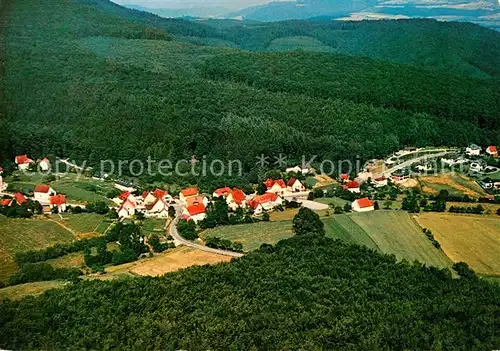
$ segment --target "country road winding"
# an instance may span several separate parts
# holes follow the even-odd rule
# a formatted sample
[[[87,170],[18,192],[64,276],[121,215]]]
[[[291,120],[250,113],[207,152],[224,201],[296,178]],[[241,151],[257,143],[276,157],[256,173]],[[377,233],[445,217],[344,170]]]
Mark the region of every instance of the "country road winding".
[[[179,242],[187,246],[204,251],[217,254],[234,257],[241,257],[245,254],[238,252],[230,251],[218,249],[211,248],[203,245],[197,244],[189,240],[185,239],[179,235],[176,225],[179,218],[180,207],[176,206],[177,217],[172,221],[170,225],[169,234],[174,238],[176,242]]]
[[[449,150],[437,153],[434,153],[428,154],[407,160],[395,166],[385,170],[380,174],[384,176],[389,175],[398,170],[400,170],[408,167],[415,163],[419,162],[428,158],[433,158],[445,156],[445,155],[455,151],[457,151],[453,149],[449,149]]]

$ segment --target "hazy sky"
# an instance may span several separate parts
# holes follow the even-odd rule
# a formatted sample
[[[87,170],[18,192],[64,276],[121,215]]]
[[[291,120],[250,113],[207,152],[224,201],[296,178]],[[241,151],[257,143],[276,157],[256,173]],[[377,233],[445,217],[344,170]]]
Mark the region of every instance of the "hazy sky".
[[[128,4],[139,5],[148,8],[181,8],[204,7],[224,7],[230,9],[239,9],[254,5],[258,5],[270,2],[272,0],[111,0],[122,5]]]

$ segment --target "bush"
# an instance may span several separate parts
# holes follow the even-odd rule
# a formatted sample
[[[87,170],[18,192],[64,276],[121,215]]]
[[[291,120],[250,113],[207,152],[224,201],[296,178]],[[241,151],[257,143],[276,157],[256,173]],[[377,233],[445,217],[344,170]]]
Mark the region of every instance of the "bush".
[[[206,236],[205,241],[206,246],[213,248],[232,251],[241,252],[243,251],[243,245],[240,243],[234,243],[230,240],[226,239],[222,239],[218,237],[207,237]]]
[[[198,234],[196,232],[196,225],[194,221],[182,219],[178,221],[177,225],[177,229],[179,233],[179,235],[188,240],[194,240],[198,238]]]

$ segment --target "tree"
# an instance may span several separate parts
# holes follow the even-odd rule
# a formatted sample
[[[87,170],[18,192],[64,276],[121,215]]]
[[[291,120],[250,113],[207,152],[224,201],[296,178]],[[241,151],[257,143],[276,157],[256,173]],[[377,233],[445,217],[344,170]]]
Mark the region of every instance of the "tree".
[[[346,202],[343,209],[344,209],[345,212],[350,212],[352,208],[350,204]]]
[[[380,206],[379,208],[379,204],[378,201],[375,201],[374,204],[374,210],[379,210]]]
[[[452,268],[456,271],[459,276],[464,279],[475,279],[477,278],[475,272],[464,262],[458,262],[453,264]]]
[[[384,209],[391,209],[392,207],[392,201],[388,201],[390,200],[386,201],[383,203]]]
[[[500,208],[498,208],[496,212],[496,214],[500,216]]]
[[[343,208],[339,206],[335,206],[334,208],[334,212],[335,214],[339,214],[343,213]]]
[[[302,207],[297,214],[293,217],[293,230],[296,235],[304,235],[308,234],[319,235],[321,236],[325,234],[324,228],[324,224],[317,213],[306,207]]]
[[[95,202],[91,202],[87,204],[86,208],[88,212],[93,212],[99,214],[106,214],[109,212],[109,208],[107,204],[105,202],[101,201],[97,201]]]
[[[174,206],[170,205],[168,208],[168,215],[170,218],[174,218],[176,214],[176,211]]]

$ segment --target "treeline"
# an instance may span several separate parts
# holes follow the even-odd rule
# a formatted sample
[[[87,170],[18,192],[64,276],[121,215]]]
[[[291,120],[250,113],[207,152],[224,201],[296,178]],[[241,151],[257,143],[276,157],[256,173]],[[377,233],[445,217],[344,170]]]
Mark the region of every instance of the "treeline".
[[[230,241],[232,240],[219,238],[219,237],[208,236],[203,240],[205,241],[205,245],[211,248],[226,250],[238,252],[243,252],[243,245],[238,242],[234,242]]]
[[[8,285],[14,285],[38,281],[61,280],[67,280],[76,281],[82,273],[78,268],[56,268],[48,263],[43,262],[41,263],[29,263],[24,265],[13,275],[8,278]]]
[[[0,347],[7,349],[81,349],[90,347],[97,349],[129,349],[130,345],[145,350],[172,349],[335,349],[340,350],[361,349],[495,349],[498,345],[498,322],[500,289],[498,285],[479,279],[467,265],[462,263],[454,265],[460,278],[452,278],[450,271],[415,263],[399,262],[391,255],[382,255],[363,247],[349,245],[324,237],[304,234],[282,241],[275,246],[267,245],[232,262],[213,266],[193,267],[158,278],[132,278],[109,281],[84,281],[46,293],[35,299],[27,299],[0,304]],[[63,319],[65,323],[53,323]]]

